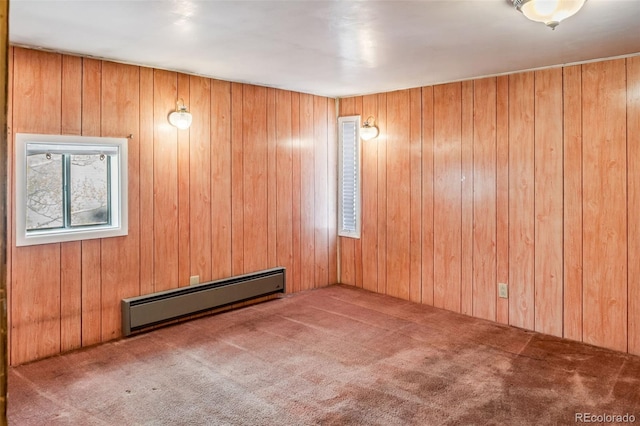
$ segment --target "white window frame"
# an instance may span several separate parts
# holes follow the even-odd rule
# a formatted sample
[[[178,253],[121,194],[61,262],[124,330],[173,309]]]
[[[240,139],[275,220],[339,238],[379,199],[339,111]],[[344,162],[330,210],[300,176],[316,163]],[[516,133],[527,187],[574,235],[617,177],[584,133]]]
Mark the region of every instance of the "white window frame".
[[[338,235],[342,237],[346,237],[359,239],[361,235],[361,147],[360,130],[361,116],[346,116],[338,118],[338,190]],[[345,166],[348,166],[349,170],[355,169],[355,173],[352,177],[354,180],[354,185],[352,197],[348,200],[344,197],[350,195],[344,193]],[[345,164],[345,141],[355,145],[354,149],[356,152],[352,159],[355,163]],[[354,227],[345,228],[345,216],[346,212],[345,208],[354,208]],[[355,139],[346,141],[344,131],[346,126],[354,126],[355,135]]]
[[[111,237],[128,235],[128,174],[127,138],[113,138],[63,135],[52,135],[17,133],[16,138],[15,160],[16,204],[15,210],[16,218],[16,246],[24,246]],[[110,182],[111,188],[110,208],[111,220],[107,225],[102,224],[75,228],[66,228],[31,230],[26,230],[27,206],[27,150],[28,144],[40,144],[49,146],[61,153],[67,152],[74,153],[102,148],[112,150],[117,149],[116,159],[111,164]]]

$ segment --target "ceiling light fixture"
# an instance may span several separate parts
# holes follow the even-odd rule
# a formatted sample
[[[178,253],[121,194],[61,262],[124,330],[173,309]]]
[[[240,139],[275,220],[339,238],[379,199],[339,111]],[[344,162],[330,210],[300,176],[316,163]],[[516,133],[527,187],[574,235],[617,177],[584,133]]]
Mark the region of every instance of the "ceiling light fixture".
[[[170,124],[179,129],[185,130],[189,128],[192,122],[192,114],[188,110],[184,103],[184,101],[181,97],[176,103],[176,110],[170,113],[168,117]]]
[[[370,115],[360,129],[360,138],[366,141],[377,137],[379,133],[379,129],[375,126],[374,121],[374,117]]]
[[[532,21],[544,23],[553,30],[561,21],[574,15],[581,9],[587,0],[511,0],[515,8]]]

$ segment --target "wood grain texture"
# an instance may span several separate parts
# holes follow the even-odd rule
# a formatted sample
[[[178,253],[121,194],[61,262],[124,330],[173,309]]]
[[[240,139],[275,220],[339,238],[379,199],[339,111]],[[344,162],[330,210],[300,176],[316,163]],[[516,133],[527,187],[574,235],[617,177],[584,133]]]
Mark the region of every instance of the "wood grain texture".
[[[422,96],[421,89],[411,89],[410,94],[410,186],[410,272],[409,300],[419,303],[422,299],[422,269],[421,265],[422,255],[422,134]]]
[[[60,332],[60,351],[72,350],[81,347],[81,290],[82,286],[81,277],[81,243],[77,241],[61,244],[60,308],[61,315]],[[82,130],[82,59],[78,57],[62,56],[62,95],[61,134],[80,135]]]
[[[468,315],[473,315],[474,295],[474,177],[474,87],[477,83],[470,81],[462,82],[461,103],[461,221],[461,305],[461,313]]]
[[[243,130],[244,120],[243,109],[244,105],[243,98],[244,85],[237,83],[231,83],[231,187],[232,191],[231,196],[231,219],[232,231],[231,233],[232,275],[244,274],[244,178],[243,165],[244,157],[243,146],[244,128]]]
[[[177,74],[173,72],[154,70],[154,169],[162,173],[154,173],[154,269],[155,291],[161,291],[178,287],[179,283],[179,228],[178,195],[179,181],[177,134],[177,129],[169,124],[167,118],[168,114],[175,109],[177,94]]]
[[[334,284],[339,282],[338,275],[338,241],[337,232],[338,210],[338,193],[337,189],[338,181],[338,160],[337,117],[337,103],[334,99],[329,99],[328,104],[328,109],[327,160],[328,166],[327,183],[327,206],[329,249],[328,284]]]
[[[473,165],[473,180],[474,184],[473,207],[473,217],[474,221],[473,232],[473,316],[496,321],[496,220],[497,216],[496,207],[497,198],[496,193],[496,102],[497,90],[495,78],[487,78],[475,81],[474,90]]]
[[[361,238],[353,239],[353,246],[355,258],[355,286],[362,288],[363,286],[363,275],[362,252],[362,242]],[[355,115],[359,115],[366,120],[366,118],[362,117],[363,113],[363,100],[362,96],[360,96],[355,98]],[[365,141],[360,140],[361,144]],[[362,212],[360,220],[362,221]]]
[[[301,245],[301,230],[302,226],[301,207],[301,195],[302,191],[301,184],[301,161],[300,148],[301,144],[300,137],[300,93],[293,92],[291,95],[291,112],[292,134],[292,190],[293,242],[293,254],[294,252],[293,264],[292,283],[287,285],[287,291],[297,292],[301,289],[302,270]]]
[[[633,354],[640,355],[640,263],[636,260],[640,259],[640,219],[638,215],[640,208],[640,142],[640,93],[640,56],[626,58],[627,96],[627,156],[628,214],[628,351]]]
[[[497,282],[508,284],[509,276],[509,77],[503,76],[497,78],[496,97],[496,188],[496,266]],[[496,321],[503,324],[509,324],[509,303],[507,299],[496,296]]]
[[[243,148],[243,206],[244,212],[243,229],[243,255],[244,273],[252,272],[264,269],[268,266],[268,212],[267,175],[268,171],[267,118],[267,89],[262,87],[248,85],[244,87],[243,106]]]
[[[139,71],[140,75],[140,82],[139,105],[140,111],[139,134],[139,142],[140,157],[139,161],[140,209],[140,245],[139,249],[140,255],[140,276],[139,289],[140,294],[149,294],[155,291],[154,270],[154,245],[153,241],[154,225],[154,139],[154,107],[153,103],[154,87],[154,74],[152,69],[141,67]]]
[[[121,337],[121,314],[120,301],[124,298],[138,296],[140,291],[140,212],[139,208],[140,204],[140,148],[139,139],[134,136],[128,142],[128,236],[103,239],[101,244],[101,317],[101,342]],[[103,136],[116,137],[139,134],[139,86],[140,82],[139,67],[104,62],[102,72],[102,115],[101,130]]]
[[[190,229],[191,225],[190,218],[190,129],[181,130],[177,128],[177,203],[178,237],[178,273],[176,286],[184,286],[189,285],[190,269]],[[185,106],[190,107],[190,81],[189,76],[182,74],[177,74],[177,92],[176,99],[184,101]]]
[[[189,106],[197,115],[190,128],[189,153],[189,180],[190,184],[189,199],[189,217],[190,269],[189,276],[196,275],[200,277],[200,282],[206,282],[213,279],[212,270],[212,184],[212,168],[211,164],[212,152],[210,140],[211,136],[211,81],[206,78],[190,76],[190,99]]]
[[[563,86],[562,69],[556,68],[535,72],[535,221],[535,330],[560,337],[563,333],[563,183],[563,99],[562,92]]]
[[[210,145],[211,167],[211,213],[212,241],[212,279],[216,279],[233,276],[233,262],[232,253],[237,243],[232,243],[233,211],[237,211],[237,207],[232,198],[232,179],[238,172],[232,170],[236,153],[233,151],[231,127],[232,120],[231,95],[231,83],[215,80],[211,81],[211,138]]]
[[[434,108],[433,87],[423,87],[422,93],[422,205],[422,303],[430,305],[434,305],[434,182]]]
[[[304,95],[305,116],[300,115],[300,94],[145,68],[16,48],[11,56],[17,56],[16,75],[8,91],[13,94],[9,110],[20,115],[12,122],[12,130],[40,133],[69,133],[123,137],[132,134],[129,144],[129,235],[122,237],[10,249],[12,337],[11,341],[14,365],[71,349],[120,337],[120,300],[125,297],[149,293],[187,284],[189,275],[199,275],[202,281],[230,276],[251,269],[263,269],[284,263],[288,270],[288,291],[299,290],[303,271],[308,288],[326,285],[337,280],[336,208],[337,152],[335,129],[335,103],[326,98]],[[194,115],[194,122],[189,131],[178,131],[167,123],[167,115],[174,109],[176,98],[181,96]],[[13,205],[8,219],[14,224]],[[277,228],[286,229],[282,237]]]
[[[626,79],[625,59],[583,65],[582,85],[583,129],[583,287],[583,340],[588,343],[622,351],[627,350],[627,219],[626,202],[627,196],[626,173]]]
[[[277,188],[278,184],[276,168],[277,166],[277,127],[276,100],[277,90],[270,88],[267,91],[267,217],[268,221],[267,244],[268,265],[277,265]]]
[[[509,237],[509,323],[514,326],[530,329],[534,329],[534,281],[535,277],[534,254],[535,231],[534,208],[535,197],[534,188],[534,73],[524,73],[509,76]]]
[[[329,280],[329,256],[328,217],[326,208],[328,196],[328,188],[326,184],[328,177],[328,147],[327,143],[328,137],[328,99],[323,97],[313,96],[314,164],[314,253],[315,275],[314,287],[324,286]]]
[[[377,241],[378,237],[378,209],[377,205],[378,179],[377,173],[379,140],[377,138],[362,144],[362,163],[361,176],[362,204],[361,241],[363,288],[375,292],[378,288],[378,271],[377,267],[378,257]],[[374,95],[362,97],[363,113],[364,118],[371,116],[378,118],[378,97]]]
[[[387,95],[387,127],[386,131],[387,137],[385,143],[387,147],[387,203],[386,212],[387,234],[387,291],[388,295],[408,300],[411,281],[410,269],[411,193],[411,175],[410,126],[406,125],[405,121],[410,115],[410,92],[406,90],[391,92]]]
[[[294,232],[293,222],[293,159],[292,116],[291,112],[292,102],[292,94],[288,91],[277,90],[276,95],[276,108],[275,112],[276,132],[276,168],[275,172],[277,184],[275,197],[276,205],[276,263],[285,267],[287,271],[287,290],[291,291],[290,287],[294,262],[293,236]]]
[[[17,364],[57,353],[60,349],[60,297],[61,293],[60,270],[60,244],[33,246],[16,248],[13,241],[11,287],[11,328],[10,357],[12,363]],[[20,48],[14,48],[14,75],[21,78],[15,78],[12,94],[15,99],[22,99],[26,102],[13,105],[13,133],[38,133],[59,134],[61,130],[61,77],[62,63],[60,55],[48,53],[44,54]]]
[[[377,261],[378,277],[378,293],[387,294],[387,275],[386,271],[387,261],[387,216],[386,212],[387,204],[387,134],[388,130],[386,125],[387,121],[387,94],[378,94],[378,115],[377,119],[380,134],[377,139],[378,147],[378,201],[377,206],[378,210],[377,214],[378,220],[378,257]]]
[[[460,313],[461,307],[461,204],[461,83],[434,86],[434,199],[438,200],[434,205],[434,306]]]
[[[300,289],[305,290],[315,287],[315,255],[314,251],[315,201],[314,193],[315,181],[314,145],[313,140],[314,135],[313,131],[314,107],[312,95],[300,94],[300,183],[301,191],[300,206],[301,228],[300,240],[301,266]]]
[[[81,242],[81,278],[82,284],[81,295],[82,317],[82,346],[95,344],[101,342],[102,324],[102,281],[100,260],[101,256],[101,240],[86,240]],[[90,59],[83,59],[82,86],[82,134],[86,136],[101,136],[102,90],[102,61]]]
[[[564,284],[563,329],[564,337],[582,342],[582,272],[583,250],[582,237],[582,134],[582,69],[580,65],[563,68],[563,153],[564,157],[563,170],[563,183],[564,187],[563,202],[563,226],[563,280]]]
[[[7,316],[6,323],[7,339],[5,344],[6,346],[6,356],[5,363],[11,366],[11,351],[12,333],[11,329],[12,319],[12,288],[11,284],[13,257],[13,249],[15,238],[15,216],[12,204],[15,199],[15,177],[13,160],[15,153],[14,145],[13,110],[14,72],[14,47],[8,45],[7,60],[7,114],[6,118],[7,134],[6,138],[7,152],[7,182],[5,206],[6,220],[6,236],[5,247],[6,263],[5,267],[6,275],[6,299],[5,312]]]

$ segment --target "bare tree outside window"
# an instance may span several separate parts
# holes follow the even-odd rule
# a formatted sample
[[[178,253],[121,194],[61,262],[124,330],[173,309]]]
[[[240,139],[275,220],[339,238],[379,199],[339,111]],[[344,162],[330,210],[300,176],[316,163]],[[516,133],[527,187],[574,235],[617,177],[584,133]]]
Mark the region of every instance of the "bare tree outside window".
[[[16,245],[20,246],[123,236],[128,234],[127,199],[127,138],[93,137],[69,135],[46,135],[17,133],[16,138],[15,180],[16,184]]]
[[[104,224],[109,223],[108,206],[109,193],[108,174],[108,157],[104,155],[97,155],[72,155],[70,172],[71,184],[70,196],[71,200],[71,226],[80,226]]]
[[[63,189],[62,154],[35,154],[27,156],[27,197],[26,226],[28,230],[60,228],[64,226],[63,207]]]

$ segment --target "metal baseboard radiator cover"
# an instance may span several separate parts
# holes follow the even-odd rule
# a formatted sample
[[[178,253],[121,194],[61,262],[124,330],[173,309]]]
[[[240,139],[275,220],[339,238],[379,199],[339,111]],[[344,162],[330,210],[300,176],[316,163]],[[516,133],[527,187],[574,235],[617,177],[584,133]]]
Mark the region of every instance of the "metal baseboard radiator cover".
[[[186,287],[159,292],[148,295],[123,299],[121,303],[122,313],[122,329],[124,336],[128,336],[137,331],[173,320],[262,296],[285,292],[285,268],[279,267],[266,270]]]

